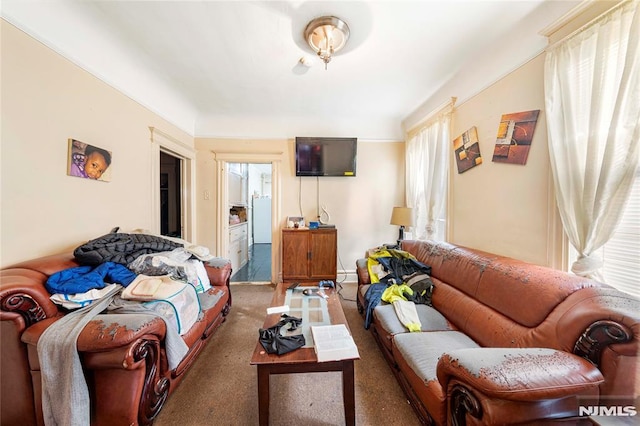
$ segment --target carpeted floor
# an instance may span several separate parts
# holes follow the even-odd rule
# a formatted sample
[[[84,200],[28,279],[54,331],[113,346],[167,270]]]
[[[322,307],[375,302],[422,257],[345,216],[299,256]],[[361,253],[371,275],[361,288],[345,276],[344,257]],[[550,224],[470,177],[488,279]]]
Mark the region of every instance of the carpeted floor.
[[[232,284],[233,305],[226,322],[220,327],[179,386],[169,398],[154,424],[160,426],[219,425],[258,425],[257,375],[256,367],[249,364],[258,336],[258,329],[262,326],[274,287],[270,285]],[[344,297],[343,308],[361,357],[355,364],[356,423],[360,425],[419,425],[419,422],[369,331],[364,329],[362,317],[358,314],[355,301],[355,284],[344,284],[341,293]],[[271,376],[270,425],[283,425],[344,425],[341,373],[310,373]]]

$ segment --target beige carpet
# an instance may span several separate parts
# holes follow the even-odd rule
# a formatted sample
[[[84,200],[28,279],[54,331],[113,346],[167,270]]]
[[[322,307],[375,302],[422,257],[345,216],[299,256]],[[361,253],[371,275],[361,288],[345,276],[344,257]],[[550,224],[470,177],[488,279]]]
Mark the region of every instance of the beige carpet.
[[[232,284],[233,305],[227,320],[218,330],[179,386],[169,398],[154,424],[158,426],[219,425],[258,425],[257,377],[256,367],[249,364],[258,336],[258,329],[262,326],[274,287],[270,285]],[[362,317],[358,314],[355,301],[355,284],[344,284],[342,290],[344,311],[361,357],[355,364],[356,423],[360,425],[419,425],[419,422],[369,331],[364,329]],[[270,425],[344,425],[341,374],[331,372],[271,376]]]

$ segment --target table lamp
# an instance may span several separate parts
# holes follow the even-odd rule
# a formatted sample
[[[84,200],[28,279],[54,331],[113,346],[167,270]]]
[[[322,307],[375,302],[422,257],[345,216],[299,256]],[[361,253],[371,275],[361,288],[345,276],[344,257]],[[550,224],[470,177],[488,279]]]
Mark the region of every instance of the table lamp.
[[[405,226],[413,226],[413,219],[412,208],[402,207],[394,207],[392,213],[390,224],[400,226],[399,231],[399,236],[397,242],[399,246],[404,237],[404,230]]]

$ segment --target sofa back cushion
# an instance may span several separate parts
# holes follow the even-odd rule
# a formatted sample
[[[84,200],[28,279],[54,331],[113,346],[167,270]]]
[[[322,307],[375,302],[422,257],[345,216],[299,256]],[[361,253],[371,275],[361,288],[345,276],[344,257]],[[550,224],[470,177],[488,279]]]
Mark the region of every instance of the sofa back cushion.
[[[81,266],[70,253],[63,253],[43,257],[22,262],[11,267],[12,268],[17,268],[28,269],[40,272],[48,277],[55,273],[65,269]]]
[[[530,264],[510,258],[502,257],[485,268],[478,286],[478,290],[474,296],[480,302],[524,326],[533,327],[538,325],[561,303],[570,295],[583,288],[599,286],[596,282],[588,279],[568,274],[564,272],[545,267]]]
[[[459,328],[483,346],[544,346],[555,343],[557,339],[555,327],[545,325],[545,320],[570,295],[583,288],[600,286],[596,282],[547,268],[505,257],[447,243],[438,243],[430,241],[404,241],[402,248],[411,253],[420,261],[432,267],[435,288],[432,299],[435,307]]]
[[[431,276],[450,284],[466,294],[475,296],[480,278],[484,270],[497,256],[482,252],[468,249],[444,242],[439,243],[423,241],[408,241],[404,240],[401,248],[412,254],[421,262],[432,267]]]

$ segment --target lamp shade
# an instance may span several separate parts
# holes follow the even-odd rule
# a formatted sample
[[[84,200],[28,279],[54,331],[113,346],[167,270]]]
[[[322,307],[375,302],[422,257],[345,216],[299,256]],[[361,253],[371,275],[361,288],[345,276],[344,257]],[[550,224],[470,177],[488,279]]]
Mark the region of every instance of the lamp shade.
[[[412,208],[402,207],[394,207],[392,213],[390,224],[394,225],[405,226],[413,226],[413,217]]]

